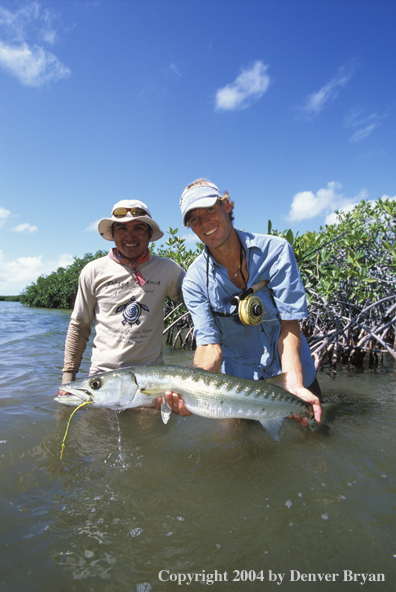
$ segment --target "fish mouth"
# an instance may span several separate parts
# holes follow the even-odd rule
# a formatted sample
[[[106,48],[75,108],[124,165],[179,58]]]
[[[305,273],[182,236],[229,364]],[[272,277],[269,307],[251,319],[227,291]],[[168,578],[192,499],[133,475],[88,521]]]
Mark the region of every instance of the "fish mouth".
[[[57,395],[54,400],[62,404],[69,405],[78,405],[84,402],[92,401],[93,397],[91,393],[84,389],[78,389],[72,388],[67,385],[64,386],[68,388],[60,389],[64,391],[64,392]]]

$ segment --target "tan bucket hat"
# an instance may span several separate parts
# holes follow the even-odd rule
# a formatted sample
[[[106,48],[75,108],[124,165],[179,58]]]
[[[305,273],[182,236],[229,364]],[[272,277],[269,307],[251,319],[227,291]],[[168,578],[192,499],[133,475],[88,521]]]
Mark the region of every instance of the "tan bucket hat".
[[[98,226],[98,230],[101,236],[106,240],[113,241],[112,225],[116,222],[121,223],[129,222],[133,220],[142,221],[149,225],[154,230],[150,241],[155,241],[163,237],[164,234],[157,223],[152,219],[151,214],[146,204],[145,204],[139,200],[121,200],[114,205],[112,209],[112,213],[110,218],[104,218],[99,221]]]

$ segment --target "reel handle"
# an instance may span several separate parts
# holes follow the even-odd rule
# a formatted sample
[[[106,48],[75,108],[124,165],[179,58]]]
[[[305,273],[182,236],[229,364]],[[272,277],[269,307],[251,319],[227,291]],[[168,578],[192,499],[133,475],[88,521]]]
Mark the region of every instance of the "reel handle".
[[[265,287],[269,282],[269,280],[263,280],[252,286],[238,295],[234,296],[230,298],[230,303],[235,306],[238,306],[239,303],[250,295],[253,294],[263,287]]]

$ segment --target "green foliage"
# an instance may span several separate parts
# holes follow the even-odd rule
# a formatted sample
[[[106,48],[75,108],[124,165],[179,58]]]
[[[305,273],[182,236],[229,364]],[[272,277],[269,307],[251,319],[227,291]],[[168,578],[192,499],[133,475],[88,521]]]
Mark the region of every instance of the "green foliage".
[[[349,213],[338,212],[339,224],[327,225],[318,232],[307,232],[300,236],[294,236],[290,230],[280,233],[275,230],[271,232],[287,239],[293,247],[298,263],[309,301],[312,295],[319,294],[326,299],[350,301],[356,303],[374,302],[395,292],[396,250],[396,201],[378,199],[375,203],[362,201]]]
[[[307,338],[317,368],[328,359],[334,372],[338,361],[362,368],[365,356],[369,352],[369,367],[374,367],[378,362],[378,354],[389,353],[396,359],[395,338],[396,319],[395,315],[396,303],[396,201],[379,200],[374,203],[362,201],[349,213],[338,213],[339,224],[329,225],[317,232],[307,232],[303,235],[293,237],[289,231],[281,233],[292,245],[298,261],[307,296],[309,318],[302,323],[302,331]]]
[[[73,263],[65,268],[61,267],[54,272],[46,276],[40,276],[36,281],[26,288],[20,296],[20,303],[34,307],[69,309],[73,307],[78,287],[78,279],[82,269],[89,262],[100,257],[107,255],[107,251],[99,250],[93,256],[90,252],[82,258],[75,257]],[[155,242],[151,244],[150,249],[156,255],[169,258],[173,260],[186,270],[192,262],[203,250],[203,243],[196,243],[196,250],[186,249],[185,240],[177,235],[178,229],[169,228],[169,237],[166,243],[156,248]],[[172,312],[174,305],[167,301],[164,313],[169,314],[167,325],[177,318]],[[179,314],[187,311],[183,308],[178,310]]]
[[[367,306],[395,293],[396,249],[395,243],[396,225],[396,201],[386,200],[373,203],[363,201],[349,213],[339,213],[339,225],[328,225],[317,232],[308,231],[302,235],[294,234],[290,229],[282,232],[273,229],[270,220],[268,224],[268,233],[284,237],[292,245],[298,261],[310,308],[317,305],[319,296],[322,302],[341,301],[356,305]],[[93,255],[89,253],[82,258],[75,257],[74,262],[66,268],[61,268],[47,276],[40,276],[36,282],[27,287],[20,297],[21,303],[31,306],[68,309],[73,307],[78,285],[78,278],[82,269],[89,261],[106,255],[106,251],[99,251]],[[152,242],[150,250],[158,256],[172,259],[186,270],[203,250],[203,243],[196,242],[195,249],[187,248],[185,239],[178,236],[178,229],[169,228],[169,239],[158,247]],[[175,305],[168,300],[165,306],[165,315],[169,315],[166,323],[168,327],[187,311],[183,306],[175,312]]]
[[[199,242],[195,243],[196,249],[194,250],[186,248],[185,239],[177,235],[179,228],[173,229],[170,227],[168,233],[170,236],[164,245],[162,244],[154,251],[154,242],[151,246],[151,251],[158,256],[168,258],[176,262],[186,271],[191,264],[198,256],[203,251],[204,247],[203,243]],[[165,304],[164,311],[165,325],[167,329],[172,329],[167,333],[167,337],[169,344],[173,339],[174,330],[178,335],[179,325],[184,328],[185,324],[176,322],[183,316],[184,319],[188,309],[183,305],[179,306],[167,297]],[[188,319],[186,319],[187,324],[192,322]]]
[[[0,296],[0,301],[6,301],[19,302],[20,300],[20,296],[18,295],[14,296]]]
[[[175,229],[169,228],[170,237],[165,244],[165,246],[161,244],[155,251],[153,242],[150,251],[161,257],[165,257],[171,259],[180,265],[186,271],[196,257],[202,252],[204,247],[203,243],[199,242],[196,243],[196,249],[194,250],[186,248],[185,239],[177,236],[178,228]]]
[[[78,287],[78,279],[82,269],[89,262],[93,260],[106,255],[108,251],[99,250],[93,256],[90,252],[82,258],[75,257],[73,263],[65,268],[61,267],[54,272],[47,276],[40,276],[35,283],[33,283],[24,290],[20,297],[20,302],[26,305],[36,307],[50,308],[69,309],[73,307]]]

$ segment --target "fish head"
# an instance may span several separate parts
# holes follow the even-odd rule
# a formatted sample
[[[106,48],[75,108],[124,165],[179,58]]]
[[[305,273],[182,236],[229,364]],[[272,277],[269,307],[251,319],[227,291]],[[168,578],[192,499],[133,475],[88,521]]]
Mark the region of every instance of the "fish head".
[[[88,401],[95,407],[118,409],[137,407],[151,402],[146,395],[140,392],[135,375],[132,368],[124,369],[101,373],[90,377],[67,384],[62,385],[61,389],[66,394],[58,394],[54,399],[61,404],[76,406]]]

